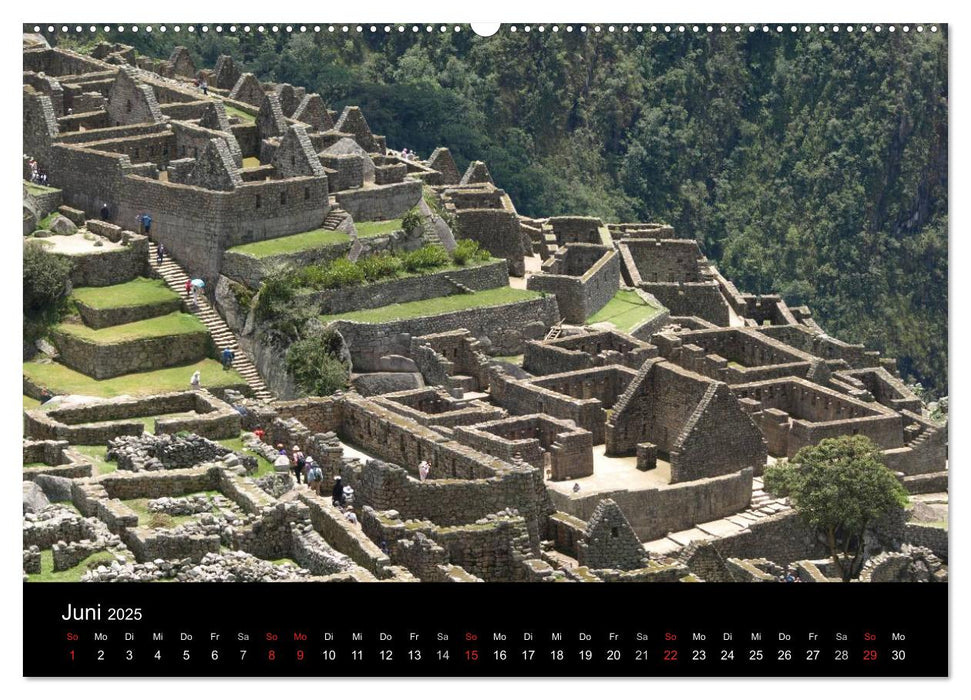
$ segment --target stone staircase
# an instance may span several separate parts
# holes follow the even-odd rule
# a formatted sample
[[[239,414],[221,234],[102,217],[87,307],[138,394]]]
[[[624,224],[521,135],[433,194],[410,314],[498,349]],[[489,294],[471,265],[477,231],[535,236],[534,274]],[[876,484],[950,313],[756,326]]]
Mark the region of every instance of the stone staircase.
[[[186,304],[190,313],[194,314],[207,328],[219,352],[227,347],[235,353],[233,367],[244,379],[257,399],[270,400],[274,398],[260,376],[255,366],[238,345],[238,339],[203,295],[199,295],[199,308],[194,308],[190,301]],[[181,296],[185,296],[185,284],[189,277],[182,267],[168,255],[161,265],[157,265],[157,243],[149,241],[149,264],[154,273],[159,277],[174,291]]]
[[[476,291],[448,275],[444,275],[443,278],[453,286],[459,293],[464,294],[472,294]]]
[[[345,219],[349,216],[348,212],[339,207],[340,206],[333,205],[329,211],[321,227],[326,230],[336,230]]]

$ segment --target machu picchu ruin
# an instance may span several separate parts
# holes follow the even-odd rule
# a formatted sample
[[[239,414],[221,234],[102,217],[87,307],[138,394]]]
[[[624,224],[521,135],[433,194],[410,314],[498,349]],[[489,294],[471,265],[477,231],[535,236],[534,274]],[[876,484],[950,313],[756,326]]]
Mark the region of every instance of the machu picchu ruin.
[[[829,335],[806,305],[789,305],[782,293],[743,292],[719,270],[694,232],[662,222],[611,222],[582,211],[542,218],[523,216],[489,162],[458,160],[444,142],[424,159],[371,129],[385,130],[361,105],[334,106],[306,86],[265,82],[228,54],[203,67],[184,46],[161,58],[106,40],[86,53],[23,35],[23,223],[26,294],[28,267],[62,275],[66,293],[37,288],[38,314],[25,314],[23,377],[23,575],[25,581],[660,582],[827,582],[841,579],[830,550],[790,497],[767,489],[766,469],[792,463],[823,440],[865,436],[906,494],[906,505],[871,524],[860,538],[856,581],[947,581],[948,552],[948,426],[901,374],[895,359]]]

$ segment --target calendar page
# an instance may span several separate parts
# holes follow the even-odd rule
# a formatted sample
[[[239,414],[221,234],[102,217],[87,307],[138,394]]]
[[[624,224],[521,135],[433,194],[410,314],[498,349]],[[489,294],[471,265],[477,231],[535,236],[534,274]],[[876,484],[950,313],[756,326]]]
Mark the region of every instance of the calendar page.
[[[948,27],[941,23],[589,23],[583,24],[43,23],[22,28],[23,361],[23,570],[25,676],[535,677],[948,676]]]

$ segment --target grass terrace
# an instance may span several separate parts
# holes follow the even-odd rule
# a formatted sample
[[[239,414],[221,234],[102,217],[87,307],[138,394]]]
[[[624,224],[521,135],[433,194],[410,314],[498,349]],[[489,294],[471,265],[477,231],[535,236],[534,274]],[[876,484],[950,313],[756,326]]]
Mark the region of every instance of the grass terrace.
[[[261,165],[259,158],[254,156],[243,158],[243,168],[255,168]]]
[[[108,345],[127,341],[178,335],[208,332],[203,323],[193,315],[179,312],[174,312],[169,314],[126,324],[97,329],[93,329],[82,324],[63,323],[57,326],[55,330],[101,345]]]
[[[24,180],[24,183],[29,193],[36,195],[41,194],[45,194],[58,191],[58,188],[46,186]]]
[[[601,309],[586,320],[587,324],[606,322],[612,324],[620,331],[629,332],[644,322],[660,313],[660,309],[646,302],[632,290],[619,290],[611,300]]]
[[[381,323],[391,321],[438,315],[446,313],[532,300],[543,296],[540,292],[529,290],[521,290],[508,287],[501,287],[468,294],[459,294],[400,304],[393,304],[377,308],[347,313],[322,316],[320,318],[323,323],[339,320],[354,321],[364,323]]]
[[[156,279],[137,278],[126,283],[104,287],[85,287],[75,289],[72,296],[77,301],[89,307],[99,310],[149,305],[163,303],[179,299],[179,295],[167,287],[164,281]]]
[[[22,366],[23,375],[36,384],[47,388],[55,394],[77,394],[110,398],[123,395],[142,396],[189,389],[189,379],[196,370],[200,371],[202,387],[245,387],[246,381],[234,370],[224,370],[217,360],[205,359],[196,363],[146,372],[129,374],[102,380],[97,380],[58,363],[25,362]]]
[[[53,571],[53,553],[51,549],[41,550],[41,572],[37,574],[28,574],[28,582],[75,582],[80,581],[82,575],[88,571],[91,564],[108,563],[115,559],[114,555],[107,551],[96,552],[72,568],[57,572]]]
[[[371,221],[355,222],[355,227],[358,237],[365,238],[388,234],[392,232],[403,228],[402,223],[403,219],[398,219],[379,221]]]
[[[107,447],[103,445],[72,445],[71,448],[83,455],[92,463],[92,476],[99,476],[117,471],[117,463],[107,461],[106,458]]]
[[[227,116],[234,117],[233,116],[237,117],[246,123],[255,123],[256,116],[247,112],[246,112],[239,108],[224,102],[224,106],[227,114]]]
[[[350,242],[349,236],[345,232],[323,229],[318,229],[308,232],[250,243],[230,248],[229,252],[237,253],[256,258],[263,258],[292,253],[333,245],[345,244]]]

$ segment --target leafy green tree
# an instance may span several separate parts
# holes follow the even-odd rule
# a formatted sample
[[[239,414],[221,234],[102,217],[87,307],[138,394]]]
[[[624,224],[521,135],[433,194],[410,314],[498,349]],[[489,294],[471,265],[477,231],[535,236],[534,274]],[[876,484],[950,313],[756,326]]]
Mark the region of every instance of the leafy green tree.
[[[790,462],[773,465],[767,468],[764,477],[765,486],[768,491],[779,496],[788,496],[795,510],[824,537],[834,564],[845,583],[856,575],[862,562],[864,534],[868,527],[882,517],[906,505],[908,501],[907,493],[895,476],[880,460],[880,449],[867,437],[857,435],[826,439],[816,445],[800,449]]]
[[[27,242],[23,247],[23,329],[25,354],[29,354],[28,348],[36,340],[44,336],[49,328],[60,320],[67,308],[67,299],[71,289],[70,276],[74,265],[68,258],[48,253],[40,242]]]

